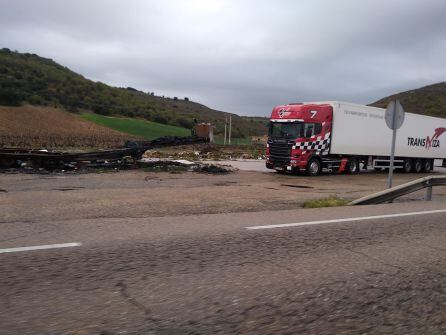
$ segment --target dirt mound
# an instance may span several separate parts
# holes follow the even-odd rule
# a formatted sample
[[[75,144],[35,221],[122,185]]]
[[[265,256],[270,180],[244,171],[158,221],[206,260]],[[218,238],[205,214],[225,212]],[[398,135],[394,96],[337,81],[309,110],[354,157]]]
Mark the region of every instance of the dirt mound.
[[[24,106],[22,107],[0,107],[0,147],[22,147],[45,148],[107,148],[123,146],[126,140],[135,138],[126,134],[82,120],[75,115],[69,113],[55,108],[43,107]]]

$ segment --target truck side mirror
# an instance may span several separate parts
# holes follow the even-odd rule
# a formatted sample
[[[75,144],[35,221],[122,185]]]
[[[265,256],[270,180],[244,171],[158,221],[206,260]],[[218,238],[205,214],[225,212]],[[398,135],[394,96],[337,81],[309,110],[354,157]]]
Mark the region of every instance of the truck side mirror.
[[[312,136],[312,130],[310,129],[308,129],[305,134],[305,138],[306,136],[307,138]]]

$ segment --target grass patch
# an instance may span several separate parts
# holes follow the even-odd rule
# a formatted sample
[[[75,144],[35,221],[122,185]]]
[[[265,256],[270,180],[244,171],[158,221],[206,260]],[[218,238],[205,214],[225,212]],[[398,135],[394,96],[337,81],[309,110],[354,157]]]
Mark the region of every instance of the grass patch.
[[[332,207],[343,206],[347,205],[348,201],[344,199],[340,198],[336,195],[330,195],[329,197],[320,199],[308,200],[303,203],[303,207],[306,208],[313,208]]]
[[[251,138],[231,138],[231,145],[251,145],[252,143],[252,142]],[[214,143],[217,144],[223,145],[224,143],[224,137],[222,137],[219,135],[218,135],[214,137]]]
[[[125,133],[144,138],[149,140],[165,136],[191,136],[191,131],[185,128],[148,121],[144,120],[127,118],[110,117],[89,113],[85,113],[81,115],[82,119],[107,127]]]

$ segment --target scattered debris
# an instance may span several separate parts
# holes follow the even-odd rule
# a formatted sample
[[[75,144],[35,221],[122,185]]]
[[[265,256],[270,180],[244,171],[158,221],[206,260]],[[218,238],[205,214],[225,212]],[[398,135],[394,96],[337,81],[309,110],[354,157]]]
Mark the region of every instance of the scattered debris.
[[[161,158],[194,160],[211,160],[215,161],[222,160],[245,159],[265,159],[265,147],[262,145],[228,146],[220,145],[205,143],[207,144],[197,144],[184,146],[180,146],[146,151],[142,156],[146,158]]]
[[[208,139],[197,137],[164,137],[149,141],[127,141],[124,148],[91,152],[66,152],[43,149],[11,148],[0,149],[0,171],[6,173],[27,173],[40,174],[57,173],[110,172],[138,167],[142,167],[149,171],[165,171],[173,173],[179,173],[187,171],[216,174],[228,173],[237,170],[232,167],[213,163],[205,164],[207,160],[217,161],[239,159],[264,159],[265,149],[263,145],[226,146],[208,143]]]
[[[213,164],[206,164],[202,162],[192,161],[181,159],[155,158],[143,158],[137,161],[138,166],[148,168],[150,168],[150,171],[165,171],[172,172],[189,171],[206,173],[217,174],[229,173],[235,171],[236,169],[230,166]]]
[[[157,147],[166,147],[180,145],[199,143],[207,143],[209,139],[194,136],[182,137],[177,137],[163,137],[150,141],[127,141],[124,148],[87,152],[73,152],[51,151],[44,149],[16,148],[0,148],[0,168],[5,169],[20,169],[21,172],[36,172],[42,169],[49,171],[59,171],[63,172],[85,168],[112,168],[116,169],[134,166],[136,161],[142,157],[143,153],[150,149]]]
[[[211,164],[203,164],[193,171],[198,172],[202,172],[214,174],[222,174],[229,173],[234,171],[234,168],[231,167],[226,165],[225,166],[221,165]]]
[[[162,158],[143,158],[139,160],[138,159],[137,164],[141,166],[154,166],[167,165],[188,166],[194,166],[200,163],[198,163],[183,159],[174,160],[170,159]]]

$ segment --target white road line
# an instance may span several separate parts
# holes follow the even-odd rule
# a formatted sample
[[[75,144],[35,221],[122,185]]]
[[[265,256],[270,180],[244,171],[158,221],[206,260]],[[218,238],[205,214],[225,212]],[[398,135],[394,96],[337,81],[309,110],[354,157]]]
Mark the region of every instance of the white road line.
[[[314,221],[280,224],[271,225],[257,226],[245,227],[246,229],[253,230],[265,229],[282,228],[301,226],[308,225],[312,225],[330,223],[348,222],[357,221],[369,220],[389,218],[422,215],[440,213],[445,213],[446,209],[442,209],[438,210],[434,210],[415,212],[403,213],[391,214],[372,216],[361,217],[338,219],[328,220]]]
[[[62,248],[73,247],[77,247],[83,245],[80,243],[64,243],[62,244],[41,245],[36,246],[20,247],[12,248],[0,249],[0,254],[3,253],[9,253],[26,251],[41,250],[47,249]]]

